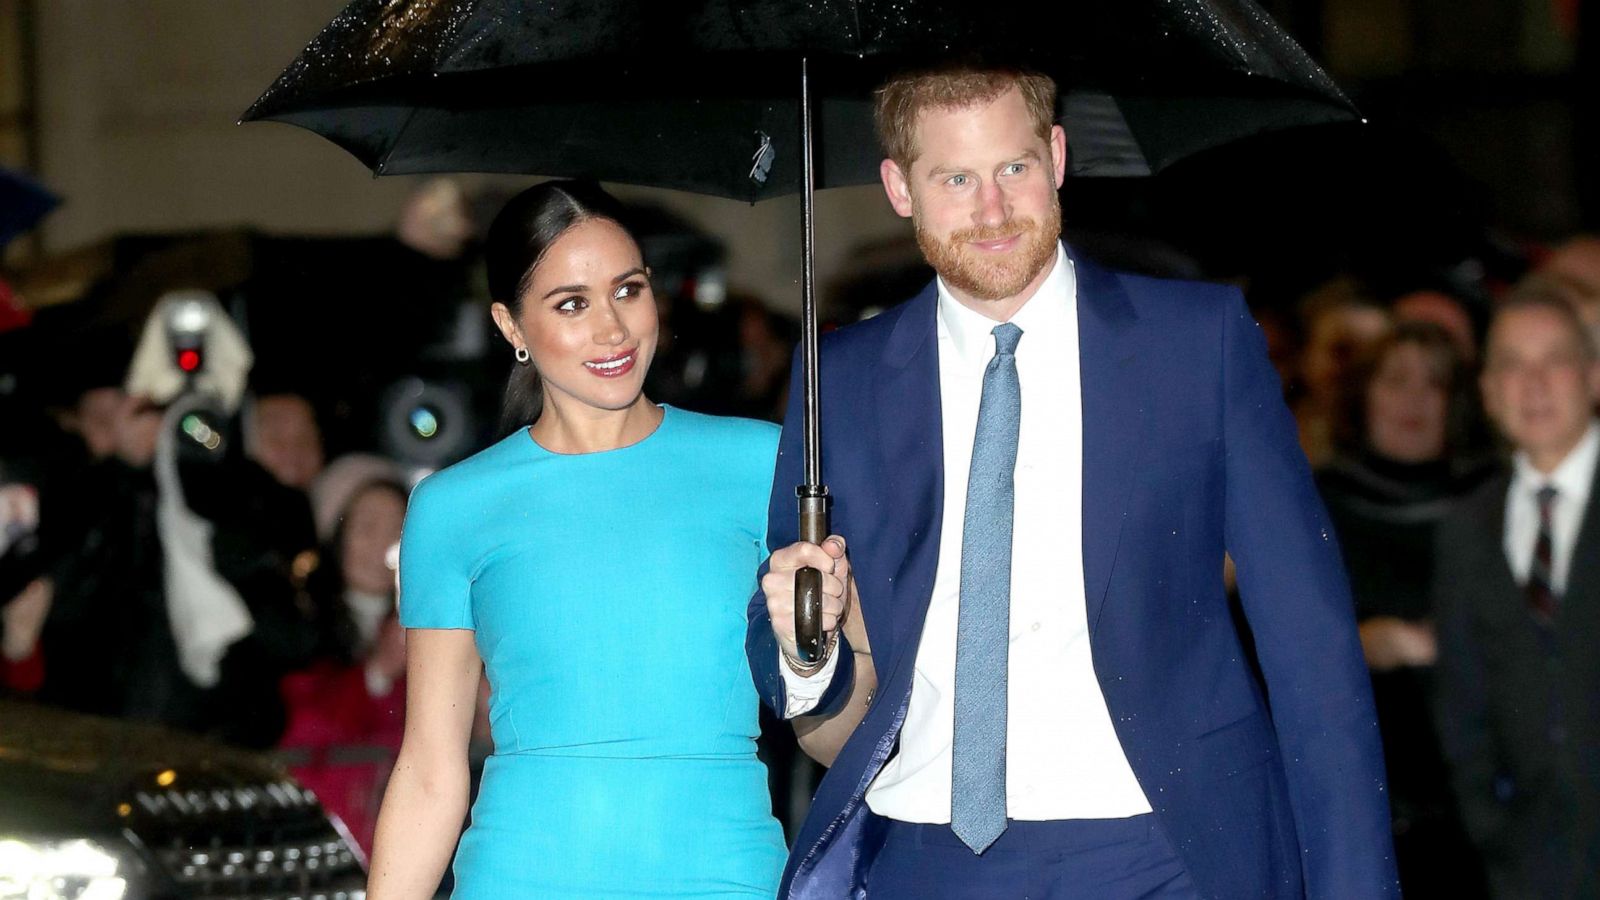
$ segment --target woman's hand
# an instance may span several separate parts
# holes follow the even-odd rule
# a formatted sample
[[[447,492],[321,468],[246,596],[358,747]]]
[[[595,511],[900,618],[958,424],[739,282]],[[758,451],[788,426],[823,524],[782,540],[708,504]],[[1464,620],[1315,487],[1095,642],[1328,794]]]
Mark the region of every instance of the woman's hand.
[[[405,672],[406,660],[406,645],[405,630],[396,616],[391,616],[380,627],[367,659],[368,670],[390,684],[398,680]]]
[[[786,659],[794,659],[798,657],[794,623],[794,587],[795,571],[808,566],[821,570],[823,595],[821,622],[824,637],[833,632],[848,615],[846,585],[850,580],[850,568],[844,537],[831,534],[821,545],[799,542],[775,551],[769,560],[769,571],[762,579],[761,584],[775,636]]]
[[[1427,622],[1415,622],[1391,616],[1375,616],[1362,621],[1359,626],[1359,633],[1364,653],[1369,669],[1382,672],[1404,667],[1424,667],[1434,665],[1437,658],[1437,642],[1432,624]]]
[[[49,579],[41,578],[33,581],[14,598],[0,608],[0,620],[3,624],[4,641],[0,650],[8,661],[18,662],[33,655],[53,601],[53,584]]]

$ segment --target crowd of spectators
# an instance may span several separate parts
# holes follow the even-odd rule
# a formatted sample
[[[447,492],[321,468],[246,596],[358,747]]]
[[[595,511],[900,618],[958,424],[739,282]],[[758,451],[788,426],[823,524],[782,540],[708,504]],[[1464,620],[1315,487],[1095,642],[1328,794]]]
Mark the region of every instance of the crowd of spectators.
[[[1558,246],[1489,303],[1431,290],[1382,297],[1345,278],[1258,312],[1348,568],[1362,643],[1375,687],[1403,882],[1414,896],[1545,896],[1594,887],[1600,861],[1600,603],[1600,521],[1591,487],[1600,432],[1592,417],[1600,395],[1600,238],[1580,237]],[[120,368],[100,361],[103,377],[90,377],[21,443],[0,445],[0,560],[29,557],[31,577],[6,581],[17,565],[0,566],[0,686],[6,693],[96,714],[152,721],[256,748],[276,748],[362,842],[370,841],[375,805],[403,725],[404,639],[395,614],[395,557],[408,491],[420,471],[376,454],[377,440],[328,461],[321,411],[309,396],[268,386],[248,398],[231,433],[240,452],[179,458],[185,503],[207,523],[214,569],[243,600],[249,624],[227,647],[212,675],[196,679],[171,622],[162,493],[155,472],[162,431],[174,424],[150,398],[126,392]],[[783,406],[794,329],[753,298],[733,297],[713,316],[690,305],[670,314],[652,397],[707,411],[774,417]],[[688,339],[695,329],[721,328],[731,337],[716,353]],[[1564,490],[1554,505],[1529,499],[1553,484]]]
[[[1600,528],[1592,486],[1600,437],[1594,414],[1600,401],[1600,240],[1581,236],[1561,245],[1483,308],[1434,290],[1381,299],[1346,290],[1313,295],[1302,308],[1303,346],[1285,381],[1287,393],[1347,565],[1363,647],[1372,677],[1388,771],[1396,850],[1407,895],[1428,897],[1589,897],[1600,889],[1600,783],[1593,774],[1600,749],[1600,659],[1592,639],[1600,633]],[[1561,490],[1549,506],[1535,499],[1547,487]]]

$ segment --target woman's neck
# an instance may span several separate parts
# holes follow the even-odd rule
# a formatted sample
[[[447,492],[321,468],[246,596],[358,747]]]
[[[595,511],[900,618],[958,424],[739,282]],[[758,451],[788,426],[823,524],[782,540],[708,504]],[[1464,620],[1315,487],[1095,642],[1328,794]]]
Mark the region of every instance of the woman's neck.
[[[616,449],[638,443],[655,431],[664,416],[663,409],[652,403],[642,394],[629,406],[619,410],[602,409],[574,400],[564,402],[547,394],[542,412],[530,429],[531,437],[544,448],[557,454],[582,454]]]

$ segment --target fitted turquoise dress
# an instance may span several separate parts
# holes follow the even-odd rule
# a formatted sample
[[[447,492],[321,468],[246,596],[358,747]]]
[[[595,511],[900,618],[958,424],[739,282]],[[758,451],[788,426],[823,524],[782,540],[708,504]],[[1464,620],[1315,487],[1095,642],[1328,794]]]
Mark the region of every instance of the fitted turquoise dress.
[[[765,522],[779,430],[764,422],[705,416],[665,406],[663,421],[649,437],[627,448],[569,456],[546,451],[524,430],[420,482],[410,500],[400,555],[402,623],[408,628],[473,629],[491,688],[489,716],[495,745],[455,861],[455,898],[773,898],[785,857],[782,833],[771,812],[765,767],[755,758],[758,701],[744,653],[745,611],[765,549]]]

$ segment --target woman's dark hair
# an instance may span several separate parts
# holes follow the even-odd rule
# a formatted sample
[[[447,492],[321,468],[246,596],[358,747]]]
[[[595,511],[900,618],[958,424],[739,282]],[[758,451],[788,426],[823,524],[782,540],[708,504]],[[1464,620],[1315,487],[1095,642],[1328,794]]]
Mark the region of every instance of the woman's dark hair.
[[[1455,342],[1443,327],[1431,322],[1411,320],[1398,322],[1388,334],[1370,347],[1356,360],[1349,372],[1349,386],[1344,393],[1345,411],[1340,446],[1351,453],[1364,446],[1368,438],[1367,397],[1373,381],[1391,354],[1402,346],[1413,345],[1422,349],[1428,358],[1431,374],[1445,395],[1447,403],[1445,455],[1463,446],[1471,429],[1472,401],[1470,371]]]
[[[624,206],[591,181],[550,181],[534,186],[513,197],[496,216],[488,232],[485,250],[488,286],[491,299],[506,305],[514,317],[522,315],[521,299],[534,270],[552,245],[571,227],[592,219],[607,219],[626,229]],[[499,431],[501,438],[529,425],[537,416],[542,405],[537,374],[532,366],[513,364],[506,388]]]

